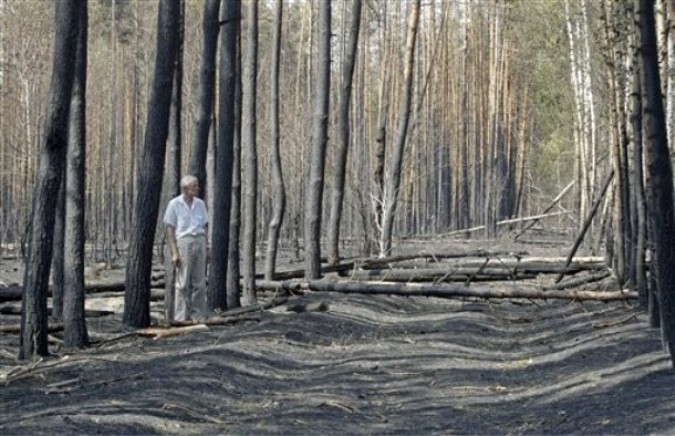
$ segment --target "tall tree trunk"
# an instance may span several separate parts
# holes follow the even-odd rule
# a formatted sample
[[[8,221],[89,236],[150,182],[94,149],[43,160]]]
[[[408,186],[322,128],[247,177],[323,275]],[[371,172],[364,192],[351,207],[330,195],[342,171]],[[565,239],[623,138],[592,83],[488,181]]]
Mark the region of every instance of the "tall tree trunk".
[[[165,177],[165,185],[171,198],[181,193],[180,184],[182,161],[182,130],[181,126],[182,114],[183,74],[183,53],[185,26],[185,0],[179,0],[180,4],[180,13],[178,35],[178,51],[175,62],[173,80],[170,115],[168,139],[167,145],[168,150],[167,173]],[[200,192],[205,193],[204,187],[200,187]]]
[[[161,0],[159,4],[157,31],[157,43],[154,78],[149,103],[144,147],[137,175],[137,196],[127,262],[125,285],[126,289],[123,322],[127,325],[135,327],[147,327],[150,322],[149,300],[154,238],[157,222],[164,167],[166,143],[169,127],[170,107],[175,63],[178,52],[180,5],[179,0]]]
[[[244,192],[242,199],[242,212],[244,217],[242,229],[242,253],[243,283],[242,292],[245,305],[256,303],[255,282],[256,229],[257,223],[257,203],[258,165],[256,135],[257,127],[256,112],[257,100],[258,24],[258,0],[249,0],[247,12],[247,32],[246,37],[247,45],[242,64],[243,70],[242,118],[243,122],[242,129],[242,179]]]
[[[183,53],[185,26],[185,0],[180,0],[180,17],[179,32],[178,53],[175,63],[171,101],[167,147],[166,165],[167,171],[164,182],[165,188],[165,193],[168,198],[161,200],[166,204],[172,198],[181,193],[180,185],[182,162],[182,132],[181,123],[182,119],[183,67]],[[169,254],[164,257],[166,274],[165,283],[165,296],[164,300],[165,312],[167,321],[174,319],[175,283],[175,271],[172,264],[172,256]],[[203,186],[201,192],[205,192]]]
[[[223,28],[220,34],[221,44],[219,91],[218,138],[215,154],[215,177],[213,189],[214,201],[213,219],[211,224],[212,242],[211,265],[209,269],[208,288],[208,306],[210,310],[218,309],[223,310],[227,308],[227,271],[230,231],[231,190],[232,182],[232,160],[235,131],[235,97],[237,54],[237,41],[240,25],[241,1],[224,1],[221,5],[221,20],[223,24]]]
[[[338,112],[337,145],[334,168],[334,176],[331,200],[331,213],[328,231],[328,241],[329,263],[336,264],[339,260],[339,249],[340,227],[342,216],[345,186],[345,177],[351,130],[349,117],[352,93],[352,84],[358,44],[361,18],[362,0],[354,0],[352,7],[352,18],[342,71],[342,78],[340,99]]]
[[[241,218],[241,148],[242,102],[241,62],[241,56],[237,55],[235,96],[234,139],[233,154],[232,187],[229,245],[227,272],[227,306],[229,310],[241,306],[240,297],[241,290],[240,277],[240,240]],[[237,45],[237,53],[240,53],[240,39]]]
[[[416,40],[419,20],[420,0],[413,0],[409,14],[406,47],[403,89],[403,99],[400,106],[396,133],[393,144],[393,153],[391,164],[391,169],[385,182],[382,226],[380,238],[380,256],[387,256],[391,254],[394,218],[401,178],[401,171],[409,121],[412,96],[412,85]]]
[[[322,209],[322,204],[326,147],[328,136],[330,85],[330,54],[331,18],[331,1],[323,0],[319,4],[319,9],[317,31],[317,51],[315,59],[315,71],[312,131],[312,140],[310,152],[310,163],[305,208],[304,238],[305,254],[305,278],[310,279],[316,279],[320,277],[320,248]]]
[[[640,68],[639,64],[640,56],[638,45],[635,44],[633,72],[632,114],[633,160],[634,171],[633,176],[633,200],[636,211],[637,219],[635,232],[636,238],[634,262],[635,266],[635,286],[639,296],[639,304],[642,309],[646,309],[648,305],[648,297],[647,293],[649,290],[646,272],[646,255],[647,241],[646,202],[644,188],[643,136],[642,101],[642,88]],[[635,27],[635,32],[639,31],[639,27]]]
[[[52,288],[52,317],[58,320],[62,320],[63,312],[64,282],[64,253],[65,237],[66,189],[65,185],[66,181],[66,174],[64,171],[58,193],[54,231],[54,250],[52,258],[51,274]],[[66,171],[66,165],[63,170]]]
[[[189,172],[198,178],[203,193],[207,193],[207,182],[206,161],[209,139],[209,133],[211,126],[214,108],[217,48],[218,44],[220,0],[205,0],[203,10],[202,34],[203,40],[203,53],[201,59],[197,97],[194,134],[192,142],[193,146]]]
[[[270,93],[271,105],[271,116],[270,123],[272,144],[270,148],[272,172],[273,210],[271,219],[269,223],[269,228],[265,274],[266,280],[272,280],[274,275],[280,231],[284,218],[286,198],[282,169],[280,149],[280,129],[279,96],[280,65],[281,43],[283,0],[276,0],[275,6],[274,29],[272,45],[271,75],[270,79],[271,85]]]
[[[66,193],[65,217],[64,272],[64,300],[63,309],[64,341],[65,345],[75,347],[85,347],[89,343],[85,315],[85,282],[84,277],[85,255],[85,212],[86,144],[86,101],[88,22],[87,2],[80,2],[80,25],[77,43],[77,56],[75,66],[75,75],[70,108],[67,168],[65,189]]]
[[[657,237],[654,241],[655,255],[655,271],[661,310],[662,327],[673,362],[675,363],[675,267],[675,209],[673,203],[673,179],[662,98],[657,55],[653,2],[649,0],[639,0],[640,8],[639,14],[643,76],[642,78],[644,97],[643,103],[646,144],[647,168],[650,175],[650,182],[646,187],[650,204],[650,215],[654,232]]]
[[[74,70],[76,58],[76,45],[79,28],[81,7],[78,0],[63,0],[56,3],[55,12],[55,34],[52,79],[48,106],[44,124],[40,165],[33,197],[32,223],[28,237],[29,245],[27,260],[24,271],[20,344],[19,359],[27,359],[35,355],[46,356],[48,352],[48,332],[47,299],[50,267],[53,249],[53,235],[57,195],[63,174],[67,145],[67,129],[74,78]]]

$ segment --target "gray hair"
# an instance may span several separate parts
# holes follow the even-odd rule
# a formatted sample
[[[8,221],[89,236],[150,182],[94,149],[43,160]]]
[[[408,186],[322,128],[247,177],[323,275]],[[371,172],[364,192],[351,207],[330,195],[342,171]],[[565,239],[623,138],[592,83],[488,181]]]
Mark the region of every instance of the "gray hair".
[[[194,182],[198,182],[198,178],[192,175],[185,175],[180,181],[180,186],[183,190],[185,188]]]

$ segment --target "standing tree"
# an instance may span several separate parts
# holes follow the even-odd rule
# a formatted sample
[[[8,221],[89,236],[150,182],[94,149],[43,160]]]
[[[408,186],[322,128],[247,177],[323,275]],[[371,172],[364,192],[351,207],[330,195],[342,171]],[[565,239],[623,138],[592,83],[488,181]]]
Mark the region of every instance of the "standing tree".
[[[240,307],[240,292],[241,288],[240,279],[240,261],[241,183],[241,117],[242,93],[241,72],[240,41],[238,38],[236,48],[236,75],[235,84],[234,130],[232,176],[232,191],[230,215],[230,228],[227,273],[227,306],[229,309]]]
[[[219,29],[219,16],[220,0],[205,0],[203,10],[202,34],[203,38],[203,51],[200,68],[196,107],[194,136],[192,143],[192,154],[190,162],[190,173],[196,176],[199,180],[203,195],[207,190],[206,163],[209,135],[209,131],[211,127],[214,106],[217,50]],[[231,24],[225,22],[226,26]]]
[[[64,276],[65,222],[65,211],[66,195],[65,191],[66,173],[64,172],[58,194],[54,231],[54,245],[51,270],[52,292],[52,317],[58,320],[62,319],[63,312]],[[66,165],[63,170],[66,171]]]
[[[272,169],[273,210],[269,225],[267,253],[265,271],[265,280],[272,280],[274,275],[280,231],[283,221],[286,201],[283,175],[281,166],[280,139],[279,92],[281,40],[282,20],[283,0],[276,0],[275,6],[274,29],[272,47],[271,88],[270,92],[271,108],[271,117],[270,122],[272,145],[270,149]]]
[[[242,110],[243,123],[242,130],[242,179],[244,190],[242,201],[242,214],[246,218],[242,223],[242,235],[243,295],[245,303],[251,304],[256,302],[255,287],[255,266],[257,211],[257,181],[258,177],[257,160],[256,127],[257,60],[258,46],[258,0],[250,0],[247,12],[247,30],[246,37],[247,45],[242,65],[244,73],[243,81]]]
[[[675,364],[675,268],[675,209],[673,203],[673,181],[664,110],[663,105],[658,64],[653,0],[639,0],[640,43],[642,56],[643,112],[647,168],[649,179],[646,187],[651,221],[653,228],[653,235],[657,236],[653,243],[655,250],[655,274],[661,312],[662,329],[674,364]]]
[[[362,0],[354,0],[352,7],[352,21],[342,71],[342,78],[338,117],[338,138],[333,187],[331,199],[331,213],[328,234],[329,263],[336,264],[339,260],[339,246],[340,224],[342,216],[345,182],[345,174],[350,138],[350,124],[349,115],[351,103],[353,74],[357,50],[360,25],[362,4]]]
[[[218,137],[215,153],[215,177],[213,191],[213,218],[211,228],[213,249],[208,281],[208,306],[210,310],[219,309],[223,310],[227,308],[227,266],[228,262],[231,197],[233,147],[235,134],[235,88],[236,84],[237,44],[241,5],[240,1],[223,1],[221,14],[223,26],[220,36],[221,42],[221,50],[220,67]]]
[[[180,185],[182,162],[182,130],[181,126],[182,118],[183,72],[183,60],[185,24],[185,0],[179,0],[180,4],[180,11],[178,33],[178,50],[174,65],[173,81],[167,145],[168,150],[166,163],[167,171],[165,178],[165,186],[170,197],[178,196],[181,192]]]
[[[166,155],[166,164],[167,172],[164,179],[166,193],[170,199],[181,194],[180,184],[182,163],[182,131],[181,124],[183,84],[183,60],[185,25],[185,0],[180,0],[180,7],[178,53],[175,61],[168,135]],[[166,273],[165,284],[165,295],[164,302],[166,321],[174,319],[175,289],[175,273],[170,254],[165,257],[165,269]]]
[[[75,75],[70,106],[67,165],[65,189],[66,195],[65,203],[64,278],[63,320],[64,326],[64,342],[66,346],[83,347],[88,346],[88,336],[85,315],[85,289],[84,270],[85,248],[85,201],[86,153],[85,149],[86,139],[86,97],[88,22],[87,2],[80,2],[80,23],[77,44],[77,54],[75,66]]]
[[[28,237],[29,247],[23,282],[24,288],[22,302],[21,331],[19,359],[27,359],[37,354],[43,356],[48,355],[48,330],[47,299],[50,267],[53,247],[53,235],[57,196],[64,172],[64,164],[67,150],[68,122],[74,77],[78,31],[82,9],[78,0],[62,0],[56,3],[55,12],[55,34],[52,79],[49,100],[45,119],[42,152],[33,198],[32,223]]]
[[[126,325],[137,327],[147,327],[150,322],[149,300],[154,238],[157,222],[164,167],[166,144],[168,133],[171,100],[175,62],[178,54],[180,7],[180,0],[161,0],[159,4],[157,31],[157,42],[154,77],[149,103],[144,147],[137,175],[137,195],[126,270],[126,287],[123,320]]]
[[[317,50],[315,59],[314,96],[313,108],[312,135],[309,164],[309,175],[305,203],[304,243],[305,249],[305,278],[310,279],[316,279],[320,277],[320,244],[324,179],[325,158],[328,135],[330,83],[330,51],[331,17],[331,5],[329,0],[324,0],[319,3],[317,34]]]
[[[413,76],[416,40],[419,20],[420,0],[413,0],[409,14],[406,47],[404,77],[402,102],[399,111],[397,126],[393,144],[393,153],[390,170],[385,181],[385,191],[383,195],[383,205],[382,226],[380,238],[380,256],[387,256],[391,254],[394,218],[401,178],[401,171],[409,121],[412,96]]]

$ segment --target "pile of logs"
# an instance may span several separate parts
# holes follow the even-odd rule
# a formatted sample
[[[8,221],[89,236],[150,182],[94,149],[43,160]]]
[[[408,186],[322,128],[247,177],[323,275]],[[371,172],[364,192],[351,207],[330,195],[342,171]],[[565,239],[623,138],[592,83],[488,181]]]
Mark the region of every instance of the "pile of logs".
[[[381,258],[366,258],[354,259],[333,265],[325,265],[322,270],[324,278],[320,280],[304,281],[304,269],[281,271],[276,274],[274,281],[264,281],[260,276],[256,283],[260,290],[296,292],[304,290],[361,293],[366,294],[421,295],[451,298],[455,297],[553,299],[557,298],[607,300],[636,298],[633,292],[616,290],[612,291],[579,290],[580,286],[607,279],[610,275],[602,257],[578,257],[572,261],[558,257],[531,257],[522,252],[477,251],[438,253],[425,252]],[[88,294],[94,294],[98,297],[121,296],[124,290],[124,281],[105,281],[87,282],[85,287]],[[550,284],[519,286],[522,281],[548,275],[557,276],[573,276],[583,272],[583,277]],[[164,276],[160,273],[154,273],[150,300],[157,301],[164,298]],[[19,285],[0,290],[0,303],[21,301],[22,289]],[[475,287],[474,282],[509,282],[508,290]],[[0,307],[0,313],[15,313],[17,310]]]

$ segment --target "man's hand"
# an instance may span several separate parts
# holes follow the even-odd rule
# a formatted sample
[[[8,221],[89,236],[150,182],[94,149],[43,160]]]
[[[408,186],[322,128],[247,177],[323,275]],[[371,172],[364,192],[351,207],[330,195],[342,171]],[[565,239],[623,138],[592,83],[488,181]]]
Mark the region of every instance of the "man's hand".
[[[174,253],[172,256],[172,263],[174,267],[178,267],[180,265],[181,259],[179,253]]]

